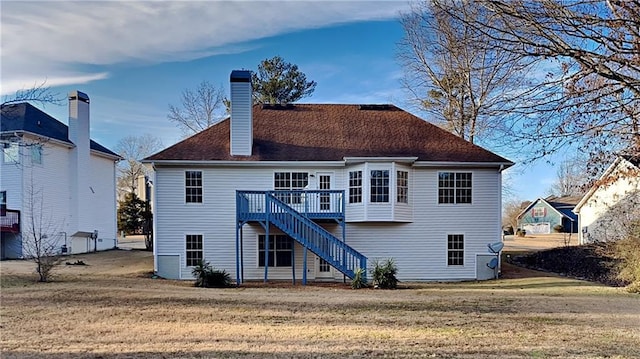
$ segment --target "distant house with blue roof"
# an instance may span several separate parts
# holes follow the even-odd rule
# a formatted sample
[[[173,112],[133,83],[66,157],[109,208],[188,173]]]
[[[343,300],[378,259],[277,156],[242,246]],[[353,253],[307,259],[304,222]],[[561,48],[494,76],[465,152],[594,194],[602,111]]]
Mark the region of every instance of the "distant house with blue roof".
[[[35,238],[43,239],[42,245],[49,247],[44,254],[65,253],[80,253],[114,248],[116,244],[116,162],[122,159],[116,153],[90,139],[89,97],[81,92],[75,91],[69,94],[69,122],[68,126],[28,103],[2,104],[1,109],[0,141],[2,150],[0,161],[0,258],[23,258],[35,255]]]
[[[562,226],[562,232],[567,233],[578,233],[578,217],[573,210],[582,197],[578,196],[563,196],[561,197],[551,196],[546,198],[540,198],[534,201],[525,208],[518,216],[518,228],[525,230],[527,234],[549,234],[555,231],[558,225]]]

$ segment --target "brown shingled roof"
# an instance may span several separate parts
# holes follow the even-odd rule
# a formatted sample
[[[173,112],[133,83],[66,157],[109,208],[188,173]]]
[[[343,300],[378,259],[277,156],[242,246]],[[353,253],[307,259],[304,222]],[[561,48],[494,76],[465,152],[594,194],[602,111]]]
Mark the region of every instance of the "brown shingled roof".
[[[361,107],[357,105],[315,104],[298,104],[289,108],[264,108],[258,105],[253,106],[253,156],[231,156],[229,152],[230,132],[230,119],[225,120],[146,159],[150,161],[173,160],[211,161],[339,161],[346,157],[418,157],[419,161],[475,162],[491,162],[506,163],[510,161],[468,142],[393,105]]]

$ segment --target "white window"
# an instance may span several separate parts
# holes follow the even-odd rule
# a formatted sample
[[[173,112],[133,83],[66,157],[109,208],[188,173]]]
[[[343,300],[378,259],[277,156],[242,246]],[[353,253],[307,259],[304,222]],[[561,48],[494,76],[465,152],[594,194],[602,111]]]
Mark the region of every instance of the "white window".
[[[268,255],[269,253],[268,263],[269,267],[292,267],[292,255],[293,241],[291,237],[284,235],[270,235],[269,238]],[[259,267],[265,267],[265,235],[259,235],[258,240],[258,262]]]
[[[202,171],[185,171],[185,199],[186,203],[202,203],[203,201]]]
[[[453,203],[472,203],[472,173],[466,172],[439,172],[438,185],[438,203],[442,204]]]
[[[19,158],[19,145],[16,143],[5,143],[3,146],[3,162],[6,164],[15,164],[20,163]]]
[[[397,171],[397,203],[408,203],[408,175],[409,175],[407,171]]]
[[[349,174],[349,203],[362,203],[362,171],[350,171]]]
[[[304,190],[308,183],[308,172],[276,172],[274,175],[274,190],[279,191],[289,191]],[[286,193],[284,194],[279,194],[278,198],[289,204],[297,204],[301,203],[301,193]]]
[[[447,240],[447,264],[450,266],[460,266],[464,265],[464,235],[460,234],[449,234]]]
[[[42,164],[42,153],[43,149],[42,145],[31,145],[31,158],[32,164]]]
[[[370,198],[370,203],[376,203],[389,202],[389,170],[372,170],[370,173],[371,176],[370,181],[371,185],[370,190],[371,193]]]
[[[199,262],[203,260],[203,235],[197,234],[199,235],[191,234],[186,235],[186,266],[196,266]]]
[[[543,207],[534,207],[532,211],[533,212],[532,215],[534,218],[538,218],[545,217],[546,213],[546,209]]]

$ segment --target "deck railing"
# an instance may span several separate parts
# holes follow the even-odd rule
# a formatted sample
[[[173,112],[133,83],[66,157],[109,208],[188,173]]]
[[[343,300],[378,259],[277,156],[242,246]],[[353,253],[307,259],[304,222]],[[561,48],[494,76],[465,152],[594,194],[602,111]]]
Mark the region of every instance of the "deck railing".
[[[5,232],[20,233],[20,210],[2,209],[0,212],[0,231]]]
[[[266,206],[265,199],[267,195],[271,195],[277,198],[296,211],[312,219],[344,219],[344,213],[345,203],[344,192],[339,190],[285,190],[281,191],[237,191],[238,211],[239,217],[244,220],[259,220],[264,217]]]

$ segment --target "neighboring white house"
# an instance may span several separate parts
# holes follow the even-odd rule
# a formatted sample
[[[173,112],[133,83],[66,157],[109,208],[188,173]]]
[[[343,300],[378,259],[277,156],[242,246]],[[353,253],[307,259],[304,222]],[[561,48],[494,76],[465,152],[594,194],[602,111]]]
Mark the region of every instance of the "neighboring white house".
[[[583,244],[598,241],[616,240],[621,238],[631,223],[640,221],[640,157],[619,156],[577,205],[573,212],[578,213],[580,233],[580,243]]]
[[[79,253],[114,248],[116,244],[116,233],[115,164],[120,159],[118,155],[90,139],[89,98],[83,92],[75,91],[69,94],[69,127],[28,103],[4,104],[1,110],[1,132],[2,152],[0,184],[0,197],[2,204],[0,220],[2,225],[1,258],[19,258],[30,256],[32,243],[26,238],[35,232],[46,236],[46,241],[63,253]]]
[[[250,71],[234,71],[231,75],[231,117],[144,160],[154,168],[154,253],[156,274],[166,278],[191,279],[193,266],[201,259],[230,273],[237,281],[265,279],[341,280],[352,275],[357,268],[371,267],[376,259],[393,258],[399,268],[398,279],[442,281],[488,279],[495,275],[487,245],[501,240],[501,172],[513,163],[435,126],[393,105],[302,104],[279,106],[252,105]]]

